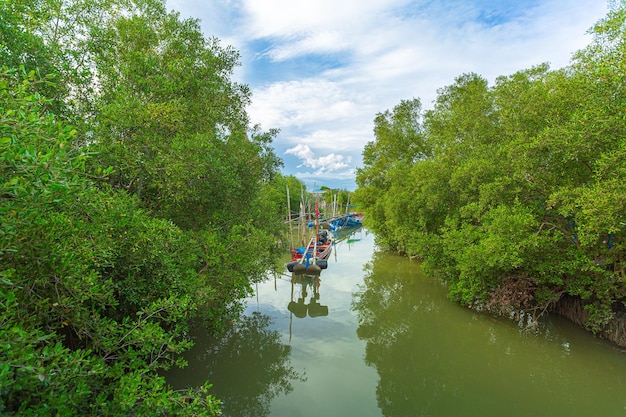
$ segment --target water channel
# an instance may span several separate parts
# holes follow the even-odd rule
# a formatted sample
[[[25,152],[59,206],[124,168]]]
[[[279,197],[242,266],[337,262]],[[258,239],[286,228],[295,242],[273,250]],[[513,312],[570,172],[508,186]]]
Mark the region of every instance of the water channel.
[[[214,340],[199,330],[195,331],[196,346],[186,355],[189,367],[169,372],[168,379],[175,388],[194,387],[208,379],[213,385],[213,393],[224,401],[223,412],[226,417],[317,417],[321,416],[362,417],[398,416],[461,417],[541,416],[594,417],[626,417],[626,353],[558,317],[549,317],[541,330],[534,332],[525,331],[512,322],[495,318],[460,307],[446,298],[446,290],[436,281],[425,276],[417,262],[376,250],[373,235],[362,229],[335,246],[327,268],[318,278],[310,277],[293,282],[291,276],[274,277],[257,286],[256,294],[249,299],[242,319],[229,334]]]

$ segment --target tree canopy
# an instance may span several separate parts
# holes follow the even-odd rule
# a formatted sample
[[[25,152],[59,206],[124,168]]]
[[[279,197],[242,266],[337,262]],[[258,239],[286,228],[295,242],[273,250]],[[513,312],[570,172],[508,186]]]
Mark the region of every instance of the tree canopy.
[[[538,316],[554,307],[563,296],[582,299],[587,313],[586,327],[603,332],[625,305],[626,295],[624,266],[626,214],[624,117],[626,52],[626,6],[620,4],[590,30],[594,37],[590,45],[574,55],[568,67],[552,71],[546,63],[499,78],[491,86],[480,74],[464,74],[439,91],[433,109],[422,110],[418,99],[403,101],[392,110],[376,115],[373,141],[363,151],[364,166],[358,170],[356,197],[367,213],[368,226],[376,232],[380,245],[422,259],[426,270],[448,283],[451,297],[463,304],[507,315],[522,311]]]
[[[0,3],[0,137],[0,211],[3,217],[0,238],[0,413],[12,415],[218,415],[221,402],[210,393],[208,384],[186,392],[172,391],[159,372],[181,362],[179,353],[191,346],[186,334],[189,320],[202,320],[216,331],[239,307],[239,300],[251,292],[253,283],[270,267],[284,229],[285,210],[275,200],[286,201],[285,179],[278,171],[282,163],[270,146],[279,131],[249,125],[246,107],[252,98],[248,87],[230,80],[239,60],[238,52],[202,35],[198,22],[167,11],[162,0],[19,0]]]

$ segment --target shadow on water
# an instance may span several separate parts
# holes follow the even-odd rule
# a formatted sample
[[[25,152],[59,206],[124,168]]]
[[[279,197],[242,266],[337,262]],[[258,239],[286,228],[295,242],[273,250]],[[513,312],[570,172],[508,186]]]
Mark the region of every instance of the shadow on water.
[[[256,311],[248,316],[242,315],[222,337],[212,337],[200,328],[192,329],[195,346],[184,355],[189,365],[182,369],[173,369],[168,372],[168,380],[175,390],[201,386],[207,380],[212,384],[211,393],[222,401],[222,415],[228,417],[262,417],[270,415],[270,404],[275,397],[282,394],[286,395],[293,390],[293,381],[302,381],[306,379],[294,370],[290,361],[290,346],[281,343],[281,335],[276,331],[270,330],[271,318]]]

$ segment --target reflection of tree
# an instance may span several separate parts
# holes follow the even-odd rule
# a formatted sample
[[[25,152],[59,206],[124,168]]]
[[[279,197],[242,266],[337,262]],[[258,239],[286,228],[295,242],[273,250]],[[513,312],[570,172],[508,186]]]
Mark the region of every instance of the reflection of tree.
[[[437,414],[446,409],[443,398],[452,399],[455,395],[449,390],[454,390],[454,376],[441,365],[437,341],[423,337],[433,333],[432,328],[438,325],[438,308],[434,300],[426,295],[415,297],[422,292],[416,286],[416,275],[421,274],[421,270],[416,263],[396,257],[376,254],[373,261],[367,267],[367,275],[364,279],[365,290],[356,295],[352,307],[358,312],[359,326],[357,331],[359,338],[367,341],[365,360],[367,364],[376,368],[380,378],[377,390],[377,400],[384,416],[410,416],[433,415],[435,409]]]
[[[256,312],[250,317],[244,317],[225,335],[217,339],[197,337],[196,344],[187,357],[190,366],[182,370],[185,374],[185,382],[189,385],[195,385],[190,381],[198,377],[198,385],[207,379],[213,384],[212,393],[223,402],[223,415],[233,417],[260,417],[269,415],[271,400],[281,394],[287,394],[293,390],[292,381],[304,379],[290,366],[290,347],[281,343],[279,332],[268,329],[271,322],[270,317]]]
[[[611,364],[599,367],[600,362],[582,348],[571,354],[568,340],[547,329],[543,338],[540,333],[519,337],[519,331],[513,323],[471,312],[445,300],[446,289],[435,280],[422,277],[419,265],[411,260],[378,253],[367,267],[362,290],[353,299],[353,309],[358,313],[358,337],[366,342],[365,362],[378,372],[377,400],[383,415],[387,417],[422,416],[473,416],[531,415],[538,416],[561,415],[576,416],[599,415],[618,415],[623,411],[622,396],[615,396],[615,392],[623,392],[624,380],[607,376],[607,368],[610,375],[623,375],[623,361],[615,368]],[[589,360],[589,364],[581,366],[576,362]],[[598,389],[604,383],[607,389]]]

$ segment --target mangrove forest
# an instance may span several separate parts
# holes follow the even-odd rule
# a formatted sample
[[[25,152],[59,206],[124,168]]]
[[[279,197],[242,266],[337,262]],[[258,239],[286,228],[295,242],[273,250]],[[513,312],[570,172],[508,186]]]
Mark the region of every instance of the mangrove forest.
[[[193,345],[189,328],[201,326],[217,336],[242,312],[241,303],[286,249],[288,207],[297,212],[305,186],[299,179],[282,173],[282,162],[271,146],[280,131],[251,124],[246,107],[252,102],[251,88],[232,79],[241,59],[237,50],[203,34],[198,19],[183,19],[178,12],[167,10],[165,0],[0,0],[0,414],[26,416],[219,416],[221,404],[208,382],[190,389],[173,389],[164,378],[168,370],[186,365],[182,355]],[[476,73],[461,74],[451,85],[441,88],[433,108],[424,109],[419,99],[408,99],[374,117],[374,140],[366,144],[354,194],[341,193],[339,203],[359,205],[379,247],[418,259],[430,277],[444,281],[450,297],[464,305],[514,318],[533,327],[546,312],[558,312],[617,344],[626,345],[624,264],[626,211],[626,6],[621,4],[593,27],[591,45],[573,55],[570,66],[555,71],[545,64],[500,77],[492,84]]]
[[[277,132],[250,125],[246,111],[251,95],[248,87],[232,81],[233,69],[240,64],[238,52],[202,35],[198,21],[167,12],[163,0],[12,0],[0,4],[0,210],[2,221],[0,248],[0,414],[25,416],[132,415],[218,415],[220,402],[209,392],[209,385],[178,392],[167,386],[162,372],[182,362],[179,354],[190,346],[188,323],[198,320],[218,332],[239,308],[238,301],[252,291],[252,284],[278,254],[286,210],[285,184],[298,180],[280,175],[281,162],[270,146]]]
[[[433,108],[424,110],[420,99],[407,99],[375,117],[374,140],[368,143],[363,151],[364,166],[358,170],[356,196],[367,214],[367,226],[376,233],[380,246],[420,259],[427,273],[447,283],[450,297],[466,306],[514,318],[534,327],[545,312],[557,311],[597,334],[621,345],[626,345],[626,287],[625,283],[626,175],[626,6],[614,8],[589,31],[594,36],[589,46],[575,53],[567,67],[552,71],[547,63],[498,77],[493,85],[475,72],[459,75],[452,84],[439,89]]]

